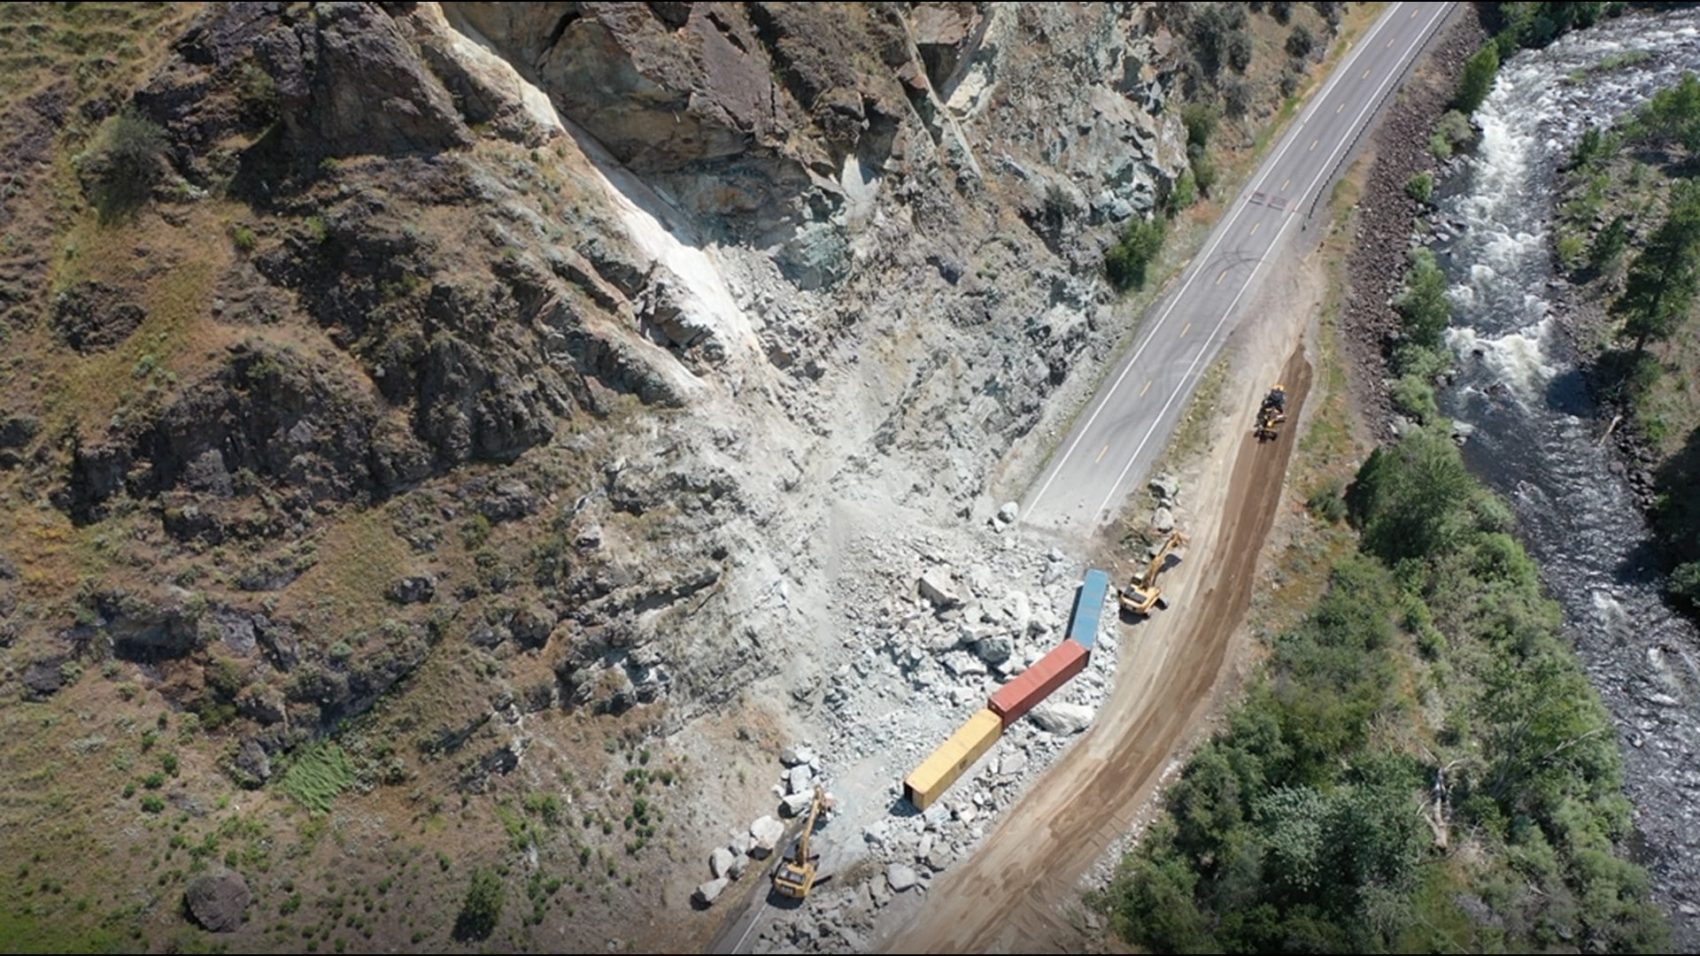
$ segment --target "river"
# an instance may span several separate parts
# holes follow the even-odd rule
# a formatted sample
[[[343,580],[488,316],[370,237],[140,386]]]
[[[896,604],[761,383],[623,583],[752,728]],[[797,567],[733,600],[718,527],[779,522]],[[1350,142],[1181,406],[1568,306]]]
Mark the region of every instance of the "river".
[[[1636,829],[1635,854],[1652,872],[1655,896],[1671,915],[1679,950],[1700,948],[1700,662],[1700,633],[1661,602],[1648,531],[1602,437],[1606,424],[1585,391],[1573,352],[1556,326],[1549,237],[1556,172],[1587,125],[1606,125],[1690,68],[1700,72],[1700,9],[1657,15],[1631,15],[1568,35],[1545,49],[1520,52],[1506,62],[1488,99],[1474,117],[1483,134],[1478,147],[1440,186],[1439,218],[1464,224],[1461,235],[1435,246],[1452,285],[1454,322],[1447,338],[1457,354],[1458,379],[1442,396],[1443,411],[1476,429],[1464,449],[1469,467],[1513,505],[1522,539],[1542,567],[1545,583],[1564,609],[1567,633],[1617,724]],[[1652,57],[1630,66],[1567,80],[1613,55],[1646,50]]]

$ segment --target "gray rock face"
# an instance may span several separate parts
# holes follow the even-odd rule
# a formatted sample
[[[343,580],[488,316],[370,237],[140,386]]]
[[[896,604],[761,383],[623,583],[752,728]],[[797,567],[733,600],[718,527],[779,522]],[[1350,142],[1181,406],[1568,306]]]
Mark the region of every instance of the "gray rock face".
[[[430,601],[434,595],[436,583],[432,575],[417,575],[403,578],[393,583],[386,592],[386,596],[392,601],[402,604],[420,603]]]
[[[217,933],[233,932],[242,924],[245,911],[251,900],[251,894],[245,879],[238,873],[229,870],[200,875],[186,887],[185,897],[189,913],[198,924],[209,931]]]
[[[1167,533],[1175,527],[1175,517],[1172,511],[1166,507],[1160,507],[1155,510],[1153,517],[1153,528],[1160,533]]]
[[[799,816],[808,810],[813,801],[813,794],[811,790],[806,792],[794,792],[781,799],[781,811],[784,816],[791,817]]]
[[[793,767],[800,764],[811,764],[818,758],[813,750],[807,747],[797,746],[787,746],[781,750],[780,757],[781,763],[787,767]]]
[[[250,789],[255,789],[263,785],[271,776],[272,770],[268,755],[255,738],[248,738],[242,742],[232,763],[238,783]]]
[[[539,603],[533,602],[527,604],[516,611],[510,620],[509,627],[513,637],[523,648],[538,648],[544,646],[557,622],[557,616],[553,610]]]
[[[59,691],[64,684],[61,667],[62,661],[59,657],[32,661],[25,669],[22,679],[25,698],[32,700],[44,700]]]

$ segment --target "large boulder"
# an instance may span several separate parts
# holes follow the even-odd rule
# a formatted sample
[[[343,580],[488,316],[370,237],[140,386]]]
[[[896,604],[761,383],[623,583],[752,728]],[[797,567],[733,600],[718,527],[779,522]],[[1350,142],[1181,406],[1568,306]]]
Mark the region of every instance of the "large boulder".
[[[753,842],[748,852],[750,856],[759,859],[764,859],[772,853],[784,835],[784,823],[769,814],[753,822],[749,831]]]
[[[251,893],[245,880],[239,873],[225,870],[196,877],[186,888],[185,899],[189,913],[198,924],[209,931],[219,933],[233,932],[241,926],[245,911],[251,900]]]
[[[1031,718],[1041,729],[1054,734],[1072,734],[1081,732],[1089,726],[1094,716],[1092,708],[1083,705],[1050,701],[1046,701],[1034,707],[1030,714]]]
[[[931,569],[921,575],[917,585],[920,595],[932,603],[941,610],[960,606],[962,602],[947,571],[940,569]]]

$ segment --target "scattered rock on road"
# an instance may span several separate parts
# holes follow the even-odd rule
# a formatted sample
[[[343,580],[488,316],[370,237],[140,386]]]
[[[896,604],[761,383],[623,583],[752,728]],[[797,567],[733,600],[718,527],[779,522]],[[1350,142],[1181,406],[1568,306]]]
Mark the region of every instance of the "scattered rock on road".
[[[926,572],[919,577],[918,588],[920,594],[941,610],[961,606],[962,600],[956,592],[947,572],[942,569],[934,569]]]

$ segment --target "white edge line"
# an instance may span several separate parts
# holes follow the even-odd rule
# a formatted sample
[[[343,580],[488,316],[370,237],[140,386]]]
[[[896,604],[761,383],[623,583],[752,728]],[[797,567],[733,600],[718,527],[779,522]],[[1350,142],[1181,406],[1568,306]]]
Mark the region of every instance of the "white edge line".
[[[1039,489],[1026,503],[1022,511],[1029,514],[1033,511],[1075,450],[1145,349],[1154,339],[1169,315],[1185,294],[1221,241],[1232,231],[1233,225],[1248,206],[1250,194],[1263,186],[1288,149],[1299,139],[1299,132],[1314,115],[1336,84],[1350,73],[1350,68],[1384,27],[1394,19],[1393,15],[1402,5],[1395,3],[1376,23],[1370,32],[1355,46],[1351,55],[1334,73],[1293,127],[1288,130],[1281,148],[1263,167],[1263,171],[1249,190],[1241,189],[1241,199],[1229,220],[1219,227],[1217,235],[1203,254],[1194,260],[1187,280],[1175,294],[1107,392],[1103,393],[1095,408],[1064,453],[1050,468],[1050,473]]]
[[[1233,313],[1240,299],[1254,284],[1257,275],[1270,258],[1267,254],[1260,258],[1251,275],[1241,287],[1182,378],[1181,384],[1165,403],[1151,426],[1118,476],[1110,491],[1095,513],[1090,526],[1096,528],[1105,510],[1110,506],[1127,474],[1175,401],[1186,389],[1186,385],[1224,323]],[[1307,197],[1321,179],[1331,171],[1336,157],[1354,139],[1348,135],[1337,145],[1299,198]],[[1377,88],[1375,93],[1354,118],[1348,129],[1355,129],[1368,111],[1376,106],[1388,85],[1399,77],[1403,70],[1391,72]],[[1268,251],[1273,251],[1297,217],[1288,215],[1281,228],[1268,246]],[[1431,18],[1417,37],[1417,46],[1422,42],[1436,18]],[[1447,5],[1438,5],[1442,16],[1450,9]],[[1399,58],[1403,63],[1406,54]]]

